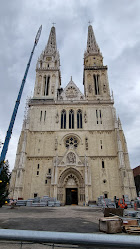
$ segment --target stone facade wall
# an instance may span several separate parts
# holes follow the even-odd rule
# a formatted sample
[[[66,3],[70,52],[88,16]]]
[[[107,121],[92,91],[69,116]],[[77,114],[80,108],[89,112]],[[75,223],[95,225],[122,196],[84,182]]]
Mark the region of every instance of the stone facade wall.
[[[72,150],[79,156],[84,166],[85,164],[85,156],[86,154],[86,159],[90,168],[90,173],[91,181],[88,185],[89,192],[88,197],[88,201],[97,200],[98,196],[105,194],[110,198],[113,199],[114,195],[121,197],[123,193],[122,188],[123,185],[118,164],[118,155],[117,138],[115,128],[115,123],[113,119],[112,108],[110,105],[99,107],[86,104],[86,105],[79,104],[67,105],[52,104],[47,106],[31,106],[30,115],[29,130],[27,131],[26,150],[26,158],[23,189],[22,196],[18,196],[25,199],[29,198],[33,198],[35,193],[39,195],[37,196],[50,195],[54,196],[54,184],[53,180],[54,168],[56,157],[58,157],[58,165],[69,149],[66,148],[65,140],[67,136],[73,136],[77,137],[78,143],[78,147]],[[70,109],[73,109],[75,113],[75,128],[77,124],[76,115],[77,110],[81,108],[83,115],[86,111],[86,124],[83,117],[83,127],[82,129],[60,129],[61,117],[61,111],[65,108],[67,115],[67,121],[68,119],[68,114]],[[126,163],[124,169],[127,175],[127,170],[129,170],[130,180],[132,181],[131,185],[133,185],[133,180],[130,169],[128,155],[126,155],[126,148],[122,131],[120,131],[123,146],[122,146],[125,153],[124,159]],[[96,113],[96,109],[101,109],[103,114],[102,117],[102,124],[97,124]],[[57,180],[57,185],[60,174],[68,167],[64,165],[65,166],[58,167]],[[19,144],[18,153],[20,153],[22,147],[21,142],[24,136],[22,131]],[[46,119],[44,122],[43,114],[40,122],[40,116],[41,110],[44,115],[46,110]],[[80,171],[85,179],[85,165]],[[16,168],[18,168],[19,161],[17,153]],[[59,117],[56,123],[56,116],[57,112]],[[133,198],[129,191],[126,193]],[[104,161],[104,168],[102,168],[102,161]],[[48,173],[51,168],[51,177]],[[130,182],[125,184],[130,187]],[[39,171],[39,175],[37,175],[37,171]],[[63,201],[65,204],[65,197]],[[68,121],[67,123],[67,128],[68,128]]]

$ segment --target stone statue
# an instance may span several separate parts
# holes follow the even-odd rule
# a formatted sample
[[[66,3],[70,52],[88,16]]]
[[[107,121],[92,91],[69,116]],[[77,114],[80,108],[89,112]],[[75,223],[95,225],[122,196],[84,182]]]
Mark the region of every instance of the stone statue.
[[[37,89],[37,94],[40,94],[40,89],[41,91],[40,84]]]
[[[51,92],[53,95],[54,91],[54,86],[52,86],[51,88]]]
[[[69,152],[67,156],[68,163],[72,164],[71,163],[73,164],[76,163],[76,157],[74,153],[73,152]]]
[[[90,84],[88,88],[89,93],[92,93],[92,86]]]

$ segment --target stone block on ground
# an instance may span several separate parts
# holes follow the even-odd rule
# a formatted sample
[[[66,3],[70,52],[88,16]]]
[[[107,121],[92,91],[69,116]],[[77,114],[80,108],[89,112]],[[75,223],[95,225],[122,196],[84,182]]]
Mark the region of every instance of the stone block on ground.
[[[99,231],[108,233],[109,234],[121,233],[122,231],[122,223],[121,219],[120,219],[117,217],[105,217],[107,218],[103,218],[99,219]]]

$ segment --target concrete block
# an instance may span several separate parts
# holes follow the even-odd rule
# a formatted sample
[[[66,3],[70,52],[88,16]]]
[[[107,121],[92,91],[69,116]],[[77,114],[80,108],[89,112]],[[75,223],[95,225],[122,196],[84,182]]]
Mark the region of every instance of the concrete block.
[[[122,232],[122,226],[121,228],[122,222],[119,218],[107,217],[109,218],[101,218],[99,221],[99,229],[101,232],[105,232],[109,234],[120,233]]]

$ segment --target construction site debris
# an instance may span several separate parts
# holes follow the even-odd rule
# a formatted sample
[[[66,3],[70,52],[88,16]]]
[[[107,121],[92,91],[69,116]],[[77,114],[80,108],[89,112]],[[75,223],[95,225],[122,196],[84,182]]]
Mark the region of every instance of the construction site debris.
[[[36,207],[47,207],[45,206],[54,207],[60,207],[60,200],[59,202],[56,198],[52,198],[48,196],[43,196],[43,198],[37,197],[33,199],[23,200],[17,200],[16,205],[17,206],[21,206]]]
[[[128,233],[136,234],[140,234],[140,227],[136,226],[127,226],[129,227],[125,227],[125,231]]]
[[[119,215],[117,216],[123,217],[123,214],[124,210],[119,208],[118,209],[114,208],[105,208],[104,211],[104,217],[111,217],[115,215]]]
[[[98,197],[97,205],[100,207],[106,208],[107,207],[111,207],[109,208],[115,207],[114,201],[113,203],[111,200],[112,199],[104,198],[104,196],[99,196],[101,197]]]
[[[122,231],[122,220],[117,216],[113,216],[115,217],[111,217],[101,218],[99,220],[99,231],[109,233],[107,234],[121,233]]]

